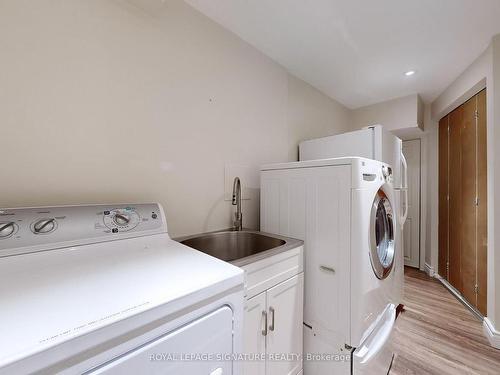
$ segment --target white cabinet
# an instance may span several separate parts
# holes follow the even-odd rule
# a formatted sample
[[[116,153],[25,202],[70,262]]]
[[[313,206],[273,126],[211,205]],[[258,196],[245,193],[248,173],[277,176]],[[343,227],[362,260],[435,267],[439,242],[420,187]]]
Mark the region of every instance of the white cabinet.
[[[287,353],[292,354],[294,358],[287,358],[291,360],[280,360],[268,361],[266,364],[266,375],[277,375],[281,374],[294,375],[299,373],[302,368],[302,361],[300,357],[302,355],[303,337],[303,273],[300,274],[285,281],[270,289],[266,292],[268,313],[268,327],[267,344],[266,349],[267,353],[275,356]]]
[[[243,338],[244,336],[244,352],[252,357],[249,360],[244,362],[244,369],[243,373],[246,375],[256,375],[265,374],[265,361],[259,360],[266,355],[266,337],[265,333],[267,328],[267,312],[266,291],[247,300],[245,304],[244,327]]]
[[[251,355],[260,355],[262,360],[251,360],[244,363],[244,375],[297,375],[302,369],[302,350],[303,330],[302,326],[303,320],[303,272],[292,277],[247,300],[244,319],[244,352]]]

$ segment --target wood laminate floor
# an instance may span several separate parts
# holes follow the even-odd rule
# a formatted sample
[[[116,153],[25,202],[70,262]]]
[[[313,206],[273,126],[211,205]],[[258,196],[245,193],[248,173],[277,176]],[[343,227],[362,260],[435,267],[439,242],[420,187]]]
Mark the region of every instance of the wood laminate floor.
[[[500,374],[500,351],[491,347],[483,333],[481,322],[449,292],[445,288],[438,280],[429,277],[423,272],[408,267],[405,271],[405,282],[404,297],[405,311],[399,317],[391,340],[395,354],[395,358],[390,375],[413,374],[423,375],[428,374],[450,375],[465,374]]]

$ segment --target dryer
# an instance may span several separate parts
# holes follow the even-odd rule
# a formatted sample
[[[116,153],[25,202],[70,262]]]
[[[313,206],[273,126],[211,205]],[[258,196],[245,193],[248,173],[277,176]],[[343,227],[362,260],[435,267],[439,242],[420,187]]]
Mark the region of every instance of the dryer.
[[[0,374],[33,373],[92,374],[241,374],[241,367],[232,357],[241,351],[242,341],[243,288],[244,275],[241,269],[171,240],[168,234],[165,215],[159,204],[102,205],[0,209],[0,332]]]
[[[304,239],[305,278],[304,335],[304,374],[346,374],[353,373],[386,374],[391,365],[393,356],[387,345],[396,316],[396,308],[392,301],[395,266],[396,217],[392,169],[390,165],[377,161],[361,158],[338,158],[266,165],[261,169],[261,226],[263,231]],[[321,358],[322,353],[337,353],[336,358]]]

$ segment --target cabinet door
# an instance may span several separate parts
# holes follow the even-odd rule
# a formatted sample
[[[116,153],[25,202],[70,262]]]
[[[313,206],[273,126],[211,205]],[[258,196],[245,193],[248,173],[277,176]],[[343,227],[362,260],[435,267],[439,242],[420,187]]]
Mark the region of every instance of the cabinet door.
[[[461,211],[462,204],[461,200],[462,198],[461,189],[462,185],[461,168],[461,128],[463,116],[463,107],[459,107],[449,114],[449,126],[450,130],[449,147],[449,168],[450,172],[449,177],[449,254],[449,282],[458,290],[462,293],[462,288],[460,271],[461,265],[461,220],[462,216]]]
[[[487,272],[487,188],[486,91],[485,89],[442,119],[439,124],[439,274],[444,277],[473,305],[486,316]],[[444,267],[448,260],[448,268]]]
[[[303,348],[303,272],[281,283],[267,291],[268,321],[267,351],[268,357],[266,364],[266,375],[296,375],[302,370],[302,360],[298,356],[302,354]],[[287,354],[290,358],[279,358],[283,354]]]
[[[464,297],[475,306],[476,302],[475,283],[476,285],[476,120],[475,116],[476,106],[476,97],[473,97],[463,105],[463,117],[461,129],[461,175],[462,179],[461,190],[461,206],[460,208],[462,217],[461,224],[461,230],[457,235],[461,236],[460,263],[461,291]]]
[[[266,338],[265,334],[266,330],[266,318],[265,314],[267,314],[266,303],[266,292],[263,292],[246,301],[245,305],[244,322],[244,353],[253,356],[264,356],[266,352]],[[243,375],[265,375],[265,359],[261,360],[251,360],[243,362]]]
[[[477,184],[478,196],[477,219],[477,283],[478,287],[477,302],[477,307],[481,313],[485,316],[487,315],[487,152],[486,105],[486,90],[482,90],[477,96],[477,109],[478,113],[477,128],[477,143],[478,147],[477,154]]]
[[[439,275],[444,278],[449,279],[448,274],[448,243],[449,239],[448,204],[448,185],[449,171],[448,167],[449,153],[448,144],[449,146],[448,127],[449,115],[439,121],[439,230],[439,247],[438,270]]]

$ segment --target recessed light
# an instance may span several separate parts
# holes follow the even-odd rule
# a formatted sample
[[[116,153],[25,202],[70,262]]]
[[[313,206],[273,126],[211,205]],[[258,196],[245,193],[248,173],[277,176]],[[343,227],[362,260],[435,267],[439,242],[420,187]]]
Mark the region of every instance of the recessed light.
[[[415,74],[416,72],[415,70],[411,70],[409,71],[408,71],[404,73],[406,77],[407,76],[411,76]]]

